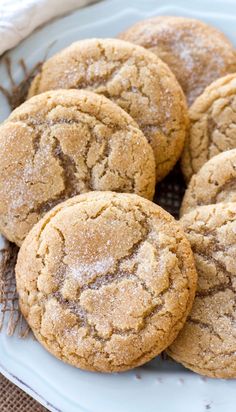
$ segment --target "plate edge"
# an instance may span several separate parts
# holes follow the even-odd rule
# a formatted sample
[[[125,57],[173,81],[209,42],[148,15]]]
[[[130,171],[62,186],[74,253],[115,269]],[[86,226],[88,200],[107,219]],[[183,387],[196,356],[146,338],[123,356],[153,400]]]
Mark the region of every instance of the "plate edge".
[[[63,412],[45,399],[38,393],[22,380],[15,375],[10,372],[0,363],[0,373],[7,379],[34,399],[51,412]]]

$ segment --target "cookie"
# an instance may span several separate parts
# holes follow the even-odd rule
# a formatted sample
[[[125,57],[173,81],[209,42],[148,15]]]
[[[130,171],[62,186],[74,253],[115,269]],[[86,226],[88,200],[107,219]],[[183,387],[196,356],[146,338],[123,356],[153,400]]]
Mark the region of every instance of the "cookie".
[[[214,205],[202,206],[183,217],[181,222],[192,247],[194,254],[198,276],[198,283],[197,292],[191,312],[183,329],[168,350],[168,354],[174,359],[193,371],[210,377],[227,378],[236,378],[236,311],[235,307],[236,295],[236,267],[235,263],[236,257],[236,203],[226,203]]]
[[[31,231],[24,241],[19,253],[16,269],[16,278],[21,310],[38,340],[53,354],[60,359],[82,369],[105,372],[111,372],[127,370],[149,361],[171,343],[183,325],[192,305],[196,286],[196,273],[191,248],[182,230],[173,217],[152,202],[133,194],[121,194],[109,192],[91,192],[70,199],[51,210]]]
[[[215,204],[223,202],[236,202],[236,148],[222,153],[214,157],[204,164],[197,174],[193,175],[184,196],[180,213],[182,215],[202,205],[206,205]]]
[[[88,91],[70,90],[59,90],[44,93],[29,100],[16,109],[0,127],[1,142],[0,163],[0,232],[13,242],[20,245],[31,228],[43,215],[55,205],[66,199],[75,195],[93,190],[111,190],[121,192],[134,192],[147,198],[152,199],[155,187],[155,162],[153,152],[151,147],[133,119],[123,110],[105,97]]]
[[[197,96],[199,96],[210,83],[222,76],[236,71],[236,55],[233,46],[223,33],[212,27],[198,20],[183,17],[169,16],[158,16],[137,23],[124,32],[120,34],[120,38],[134,43],[144,47],[150,50],[163,60],[170,68],[176,76],[186,95],[189,105],[193,103]]]
[[[212,157],[224,151],[236,148],[236,74],[232,74],[222,78],[211,84],[195,102],[190,109],[189,115],[191,124],[188,137],[186,140],[181,162],[182,170],[187,181]]]
[[[90,39],[77,42],[57,54],[44,63],[41,71],[34,80],[29,92],[29,96],[53,89],[84,88],[92,90],[109,98],[129,113],[136,121],[153,148],[157,167],[156,172],[157,180],[160,181],[173,167],[182,152],[188,120],[184,95],[174,76],[166,65],[152,53],[138,46],[117,39]]]

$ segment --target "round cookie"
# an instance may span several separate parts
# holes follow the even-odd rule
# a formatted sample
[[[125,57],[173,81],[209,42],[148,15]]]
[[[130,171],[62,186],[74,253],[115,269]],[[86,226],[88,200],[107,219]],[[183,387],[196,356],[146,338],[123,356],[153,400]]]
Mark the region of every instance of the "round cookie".
[[[212,27],[198,20],[183,17],[169,16],[159,16],[139,22],[132,26],[126,31],[120,34],[120,38],[134,43],[144,47],[150,50],[163,60],[170,68],[176,76],[185,93],[189,104],[193,103],[197,96],[199,96],[208,85],[216,79],[225,75],[236,71],[236,56],[233,46],[223,33]]]
[[[183,173],[187,181],[212,157],[224,151],[236,148],[236,74],[232,74],[219,79],[210,85],[197,99],[190,109],[189,113],[191,122],[188,137],[186,140],[184,150],[182,155],[181,164]]]
[[[109,98],[125,110],[134,118],[152,146],[156,161],[156,174],[158,182],[171,170],[181,154],[185,138],[188,119],[185,99],[181,89],[174,76],[166,65],[152,53],[138,46],[116,39],[89,39],[74,43],[51,58],[43,64],[41,71],[34,80],[29,91],[29,96],[53,89],[84,88],[92,90]]]
[[[77,367],[90,370],[106,372],[122,371],[141,365],[157,355],[172,342],[183,325],[191,308],[196,288],[196,273],[191,248],[179,224],[165,211],[153,203],[136,195],[107,192],[91,192],[70,199],[54,208],[30,231],[19,252],[16,270],[17,288],[22,312],[32,329],[37,339],[56,357]]]
[[[134,192],[152,200],[155,188],[155,162],[152,149],[134,121],[126,112],[105,97],[88,91],[70,90],[58,90],[44,93],[29,100],[16,109],[0,127],[1,142],[0,163],[0,232],[13,242],[20,245],[31,228],[44,214],[54,206],[64,200],[75,195],[93,190],[111,190],[121,192]]]
[[[223,202],[236,202],[236,148],[222,153],[214,157],[204,164],[197,174],[193,175],[184,196],[180,212],[181,215],[185,214],[199,206],[204,205],[215,204]]]
[[[210,377],[227,378],[236,378],[236,311],[235,307],[236,295],[236,203],[227,203],[214,205],[202,206],[181,218],[182,225],[193,249],[198,276],[198,285],[193,307],[185,325],[174,342],[168,349],[168,354],[174,359],[193,371]]]

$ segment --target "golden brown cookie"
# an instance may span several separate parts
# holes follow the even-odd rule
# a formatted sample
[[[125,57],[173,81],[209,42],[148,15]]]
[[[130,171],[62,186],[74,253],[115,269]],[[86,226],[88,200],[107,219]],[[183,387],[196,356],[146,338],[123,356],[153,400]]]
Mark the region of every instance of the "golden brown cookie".
[[[214,157],[204,164],[197,174],[193,175],[184,196],[180,213],[182,215],[202,205],[215,204],[223,202],[236,202],[236,148],[222,153]]]
[[[199,207],[191,213],[184,215],[181,222],[192,247],[198,274],[198,285],[193,307],[184,327],[168,350],[168,354],[174,359],[193,371],[210,377],[227,378],[236,378],[236,310],[235,306],[236,296],[236,203],[226,203]]]
[[[158,16],[137,23],[124,32],[120,34],[120,38],[134,43],[149,49],[164,61],[168,65],[175,75],[187,97],[188,103],[192,104],[195,100],[211,82],[225,75],[236,71],[236,55],[233,46],[223,33],[201,21],[184,17],[168,16]]]
[[[139,126],[153,147],[157,168],[157,180],[160,181],[173,167],[182,152],[187,126],[187,110],[184,96],[180,87],[175,78],[167,66],[152,53],[138,46],[116,39],[90,39],[74,43],[51,58],[43,64],[41,73],[36,76],[29,91],[30,96],[52,89],[65,88],[84,88],[92,90],[109,98],[129,113],[137,122]]]
[[[190,245],[178,223],[166,212],[155,204],[136,195],[107,192],[91,192],[70,199],[54,208],[34,227],[26,238],[20,250],[16,269],[17,287],[19,294],[21,310],[39,341],[58,358],[83,369],[106,372],[123,371],[145,363],[158,354],[172,342],[183,325],[191,308],[194,297],[196,284],[196,272]]]
[[[210,85],[197,99],[190,109],[189,115],[191,123],[188,137],[186,140],[181,162],[183,172],[187,181],[212,157],[224,151],[236,148],[236,74],[232,74],[219,79]]]
[[[134,192],[147,198],[152,199],[155,187],[155,163],[152,149],[134,121],[125,111],[103,96],[90,92],[75,90],[59,90],[44,93],[29,100],[12,112],[8,119],[0,127],[1,143],[0,160],[0,231],[10,240],[20,245],[32,226],[49,210],[54,206],[64,200],[75,195],[93,190],[111,190],[121,192]]]

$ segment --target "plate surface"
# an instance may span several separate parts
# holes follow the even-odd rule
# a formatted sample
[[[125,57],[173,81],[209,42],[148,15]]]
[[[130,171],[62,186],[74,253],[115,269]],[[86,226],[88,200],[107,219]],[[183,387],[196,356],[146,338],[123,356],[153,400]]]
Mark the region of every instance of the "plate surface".
[[[157,359],[142,367],[126,373],[109,375],[84,372],[64,364],[53,357],[48,353],[32,338],[20,339],[16,336],[8,338],[4,332],[0,334],[0,371],[7,377],[44,405],[51,411],[74,412],[196,412],[201,412],[209,410],[213,412],[235,412],[236,396],[236,381],[206,379],[183,368],[173,362]],[[214,25],[224,31],[236,46],[236,17],[235,0],[200,0],[193,2],[182,0],[170,0],[167,6],[165,0],[151,0],[143,2],[142,0],[107,0],[71,14],[47,25],[34,33],[9,54],[11,59],[13,76],[17,83],[23,79],[23,73],[18,63],[19,59],[23,58],[27,67],[33,68],[37,62],[44,59],[46,51],[49,57],[75,40],[90,37],[112,37],[136,21],[155,15],[180,15],[199,18]],[[0,122],[8,116],[10,109],[4,96],[0,94]],[[10,90],[11,85],[5,66],[2,62],[0,68],[1,85]]]

